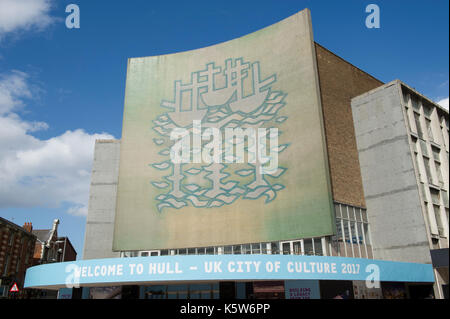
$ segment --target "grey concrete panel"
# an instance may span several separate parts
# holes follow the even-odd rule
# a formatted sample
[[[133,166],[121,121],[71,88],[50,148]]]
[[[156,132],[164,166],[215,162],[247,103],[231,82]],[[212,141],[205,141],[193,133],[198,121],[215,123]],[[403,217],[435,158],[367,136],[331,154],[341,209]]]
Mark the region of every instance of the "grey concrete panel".
[[[114,229],[114,223],[116,203],[118,173],[119,167],[120,141],[114,140],[96,140],[91,180],[90,192],[87,221],[86,226],[83,259],[110,258],[119,257],[120,253],[112,251],[112,244]]]
[[[427,233],[420,199],[418,182],[414,171],[413,160],[409,144],[406,126],[403,113],[399,86],[398,82],[391,82],[379,88],[352,99],[352,109],[365,196],[373,246],[374,258],[379,259],[409,262],[431,263]]]

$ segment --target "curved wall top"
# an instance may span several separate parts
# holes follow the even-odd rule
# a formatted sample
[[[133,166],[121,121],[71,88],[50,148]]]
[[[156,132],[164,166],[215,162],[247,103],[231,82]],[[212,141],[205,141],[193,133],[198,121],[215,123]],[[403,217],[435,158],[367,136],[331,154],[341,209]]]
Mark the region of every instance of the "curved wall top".
[[[332,200],[324,139],[316,63],[309,10],[303,10],[285,20],[243,37],[205,48],[166,55],[130,59],[128,64],[117,198],[113,250],[141,250],[238,244],[330,235],[333,231]],[[190,138],[188,162],[175,164],[170,157],[171,147],[182,138],[170,140],[172,133],[181,130],[190,134],[204,132],[208,128],[224,133],[228,129],[251,129],[255,134],[255,141],[262,137],[259,129],[265,128],[271,142],[265,145],[269,161],[270,167],[261,169],[261,162],[251,160],[250,142],[243,156],[225,157],[226,137],[215,163],[207,163],[204,158],[211,135],[204,136],[203,144],[195,144],[195,138]],[[245,146],[236,138],[230,148]],[[200,163],[194,161],[194,154],[200,154]],[[236,163],[241,157],[245,163]]]

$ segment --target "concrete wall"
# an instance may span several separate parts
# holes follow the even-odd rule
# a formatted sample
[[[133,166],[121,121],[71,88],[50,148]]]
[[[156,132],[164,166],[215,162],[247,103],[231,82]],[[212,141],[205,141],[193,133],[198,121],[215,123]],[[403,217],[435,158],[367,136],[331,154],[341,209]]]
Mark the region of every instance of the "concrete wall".
[[[419,192],[419,188],[414,170],[412,155],[407,133],[401,101],[401,92],[398,82],[392,82],[351,100],[359,159],[373,246],[374,258],[378,259],[424,263],[431,263],[431,259]]]
[[[116,140],[97,140],[95,144],[95,148],[93,165],[91,179],[90,194],[83,255],[83,259],[108,258],[119,257],[120,253],[112,252],[112,245],[114,226],[119,163],[120,145],[120,141]]]
[[[382,85],[383,83],[317,44],[315,45],[318,69],[325,130],[333,196],[334,201],[358,207],[365,207],[364,194],[361,178],[351,107],[350,102],[352,98]]]

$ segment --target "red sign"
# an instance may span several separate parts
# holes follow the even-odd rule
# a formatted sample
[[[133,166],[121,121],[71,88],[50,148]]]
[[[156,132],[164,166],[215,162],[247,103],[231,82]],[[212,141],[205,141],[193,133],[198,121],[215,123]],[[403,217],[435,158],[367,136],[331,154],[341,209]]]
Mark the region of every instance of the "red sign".
[[[15,282],[9,291],[10,292],[19,292],[19,291],[18,287],[16,283]]]

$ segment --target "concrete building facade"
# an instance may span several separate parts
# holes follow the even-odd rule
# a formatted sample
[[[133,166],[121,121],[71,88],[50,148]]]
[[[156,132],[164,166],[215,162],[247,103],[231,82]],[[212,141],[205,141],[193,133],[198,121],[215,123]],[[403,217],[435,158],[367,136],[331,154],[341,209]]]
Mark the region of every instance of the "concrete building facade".
[[[352,99],[352,108],[362,177],[369,218],[371,222],[374,258],[431,264],[434,250],[445,250],[447,257],[447,265],[435,270],[436,276],[435,294],[442,299],[448,292],[449,201],[448,192],[449,178],[448,112],[401,81],[394,81]]]
[[[112,252],[112,242],[114,227],[114,220],[116,203],[118,172],[119,168],[120,148],[120,140],[97,140],[95,144],[94,158],[93,161],[88,213],[86,224],[83,255],[83,259],[106,258],[120,257],[120,253]]]

